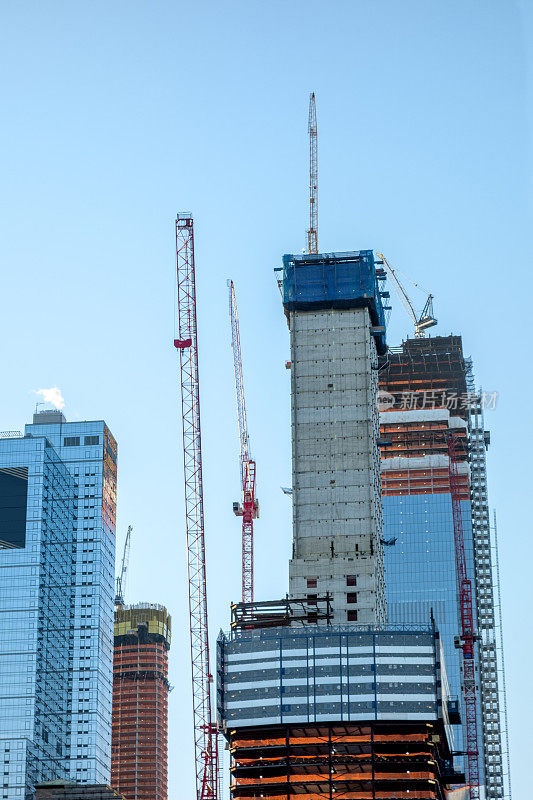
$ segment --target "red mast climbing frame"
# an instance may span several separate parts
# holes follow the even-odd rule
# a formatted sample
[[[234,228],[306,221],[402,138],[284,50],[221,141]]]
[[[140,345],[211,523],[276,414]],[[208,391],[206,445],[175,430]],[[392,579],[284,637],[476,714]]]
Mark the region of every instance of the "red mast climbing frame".
[[[449,475],[453,517],[456,560],[456,568],[460,602],[461,626],[461,647],[463,655],[463,689],[466,719],[466,752],[468,763],[468,779],[470,791],[470,800],[476,800],[480,797],[479,758],[477,726],[477,707],[474,647],[475,639],[472,594],[472,585],[467,574],[461,504],[461,493],[453,432],[448,431],[447,438],[449,461]]]
[[[231,323],[238,419],[239,428],[242,498],[241,504],[234,502],[234,513],[238,516],[242,516],[242,601],[252,603],[254,598],[253,539],[253,520],[258,517],[258,502],[255,496],[256,484],[256,462],[251,458],[246,416],[243,375],[238,316],[234,284],[229,280],[229,307]]]
[[[216,800],[220,794],[218,783],[218,749],[217,730],[212,718],[211,689],[212,679],[209,663],[209,654],[203,500],[199,385],[193,220],[189,213],[180,213],[176,220],[177,286],[178,338],[173,341],[180,358],[185,493],[186,529],[188,565],[191,652],[196,784],[197,800]]]

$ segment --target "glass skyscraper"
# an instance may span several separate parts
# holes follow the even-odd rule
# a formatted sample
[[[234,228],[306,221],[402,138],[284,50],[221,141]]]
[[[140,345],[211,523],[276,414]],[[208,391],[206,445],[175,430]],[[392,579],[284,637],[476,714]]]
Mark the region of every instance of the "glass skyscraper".
[[[0,486],[0,565],[3,575],[0,598],[4,634],[1,641],[0,705],[2,741],[8,743],[9,767],[24,776],[24,783],[8,785],[9,798],[28,793],[35,782],[59,778],[94,784],[110,782],[116,483],[117,444],[103,421],[67,423],[61,412],[45,411],[34,415],[33,422],[25,427],[25,436],[0,440],[2,479]],[[23,692],[16,660],[21,653],[28,677]],[[6,579],[20,592],[18,602],[14,600]],[[28,636],[20,632],[28,624]],[[11,727],[4,719],[16,719]]]
[[[29,798],[36,782],[63,778],[68,751],[70,646],[71,563],[73,548],[74,514],[74,481],[69,471],[45,437],[0,439],[0,757],[3,762],[2,798]]]

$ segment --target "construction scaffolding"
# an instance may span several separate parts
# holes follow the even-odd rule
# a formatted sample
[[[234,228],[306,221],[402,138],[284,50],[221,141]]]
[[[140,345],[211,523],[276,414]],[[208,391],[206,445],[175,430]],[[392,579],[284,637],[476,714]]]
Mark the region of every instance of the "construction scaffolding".
[[[485,428],[481,393],[476,391],[471,358],[465,361],[467,386],[472,397],[469,416],[469,445],[471,480],[470,484],[475,577],[475,593],[479,639],[479,673],[486,796],[487,800],[508,800],[511,796],[509,753],[507,738],[506,707],[502,635],[501,607],[499,597],[499,574],[496,524],[491,532],[489,512],[486,461],[486,451],[490,438]]]

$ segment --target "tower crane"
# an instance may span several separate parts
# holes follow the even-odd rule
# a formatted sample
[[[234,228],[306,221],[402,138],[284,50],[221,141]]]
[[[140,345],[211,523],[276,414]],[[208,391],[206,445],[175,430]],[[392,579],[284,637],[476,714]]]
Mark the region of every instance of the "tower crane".
[[[233,510],[236,515],[242,517],[242,602],[253,602],[254,596],[253,532],[253,520],[259,516],[259,504],[255,495],[256,487],[256,463],[251,456],[246,414],[239,323],[235,291],[233,281],[229,280],[229,309],[231,325],[237,405],[240,445],[241,482],[242,490],[242,502],[233,502]]]
[[[308,126],[310,153],[309,194],[309,229],[307,232],[307,244],[309,253],[318,253],[318,184],[317,161],[317,125],[315,95],[313,91],[310,95],[308,121]]]
[[[427,329],[436,325],[438,321],[434,316],[433,309],[433,295],[429,294],[424,307],[419,317],[414,309],[412,304],[396,273],[397,271],[392,267],[382,253],[376,253],[393,279],[396,291],[405,307],[408,314],[412,317],[414,325],[414,332],[415,338],[423,338]]]
[[[127,531],[123,554],[120,574],[116,579],[116,593],[114,602],[117,607],[122,608],[124,605],[124,595],[125,583],[129,561],[130,548],[131,544],[131,536],[133,528],[129,524]]]
[[[463,676],[463,691],[466,721],[466,753],[468,766],[469,800],[480,800],[479,759],[477,721],[477,695],[475,670],[474,647],[477,637],[474,630],[474,620],[472,594],[472,585],[467,573],[461,505],[461,496],[453,431],[446,432],[449,461],[449,477],[452,506],[456,560],[456,571],[460,605],[461,635],[456,645],[462,650]]]
[[[210,671],[209,650],[203,496],[202,463],[196,299],[193,219],[189,212],[177,214],[176,225],[177,296],[178,337],[173,342],[179,354],[182,413],[186,530],[190,626],[196,789],[197,800],[217,800],[221,795],[220,784],[217,729],[213,719],[211,690],[213,679]]]

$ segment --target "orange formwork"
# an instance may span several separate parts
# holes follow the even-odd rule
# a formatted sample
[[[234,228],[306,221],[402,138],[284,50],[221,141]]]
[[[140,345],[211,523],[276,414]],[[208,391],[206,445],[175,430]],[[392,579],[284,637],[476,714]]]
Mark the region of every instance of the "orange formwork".
[[[276,728],[227,730],[231,756],[231,798],[274,800],[323,800],[327,798],[342,798],[346,800],[386,800],[394,798],[409,800],[444,800],[445,792],[452,782],[458,783],[465,777],[453,773],[451,757],[442,723],[372,722],[361,724],[337,724],[292,728],[288,726]]]

